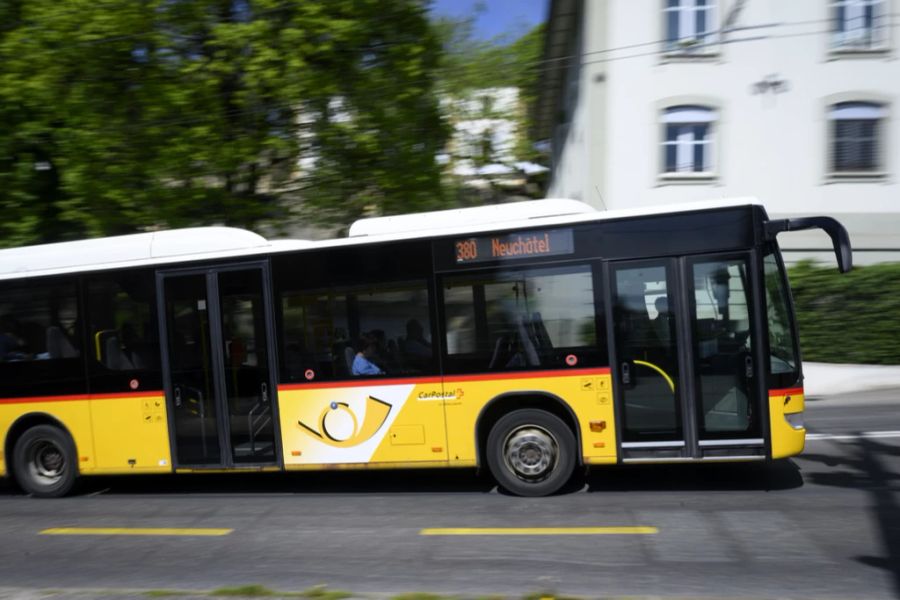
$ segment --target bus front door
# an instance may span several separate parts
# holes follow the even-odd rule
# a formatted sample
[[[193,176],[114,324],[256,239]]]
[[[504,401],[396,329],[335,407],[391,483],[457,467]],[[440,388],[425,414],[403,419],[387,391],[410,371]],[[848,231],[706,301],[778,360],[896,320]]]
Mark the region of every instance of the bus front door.
[[[242,465],[271,465],[277,462],[274,397],[271,339],[271,319],[264,264],[203,270],[165,272],[159,273],[165,355],[165,382],[176,467],[228,467]]]
[[[610,263],[611,327],[614,334],[614,370],[622,456],[624,460],[706,459],[764,457],[765,451],[761,427],[763,410],[756,357],[755,317],[752,299],[751,255],[738,254]]]

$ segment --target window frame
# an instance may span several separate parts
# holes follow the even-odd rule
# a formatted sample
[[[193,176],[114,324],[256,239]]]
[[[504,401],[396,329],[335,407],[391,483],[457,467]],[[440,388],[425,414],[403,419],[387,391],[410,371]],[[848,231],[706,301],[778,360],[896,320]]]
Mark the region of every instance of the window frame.
[[[703,101],[699,102],[689,102],[671,103],[661,106],[657,116],[659,136],[657,141],[659,156],[658,181],[665,184],[676,183],[686,183],[690,184],[711,182],[719,179],[718,160],[721,113],[718,107]],[[678,150],[684,143],[691,147],[691,170],[668,170],[668,148],[674,145],[676,149],[676,168]],[[692,139],[686,142],[669,140],[670,127],[695,127],[700,125],[706,126],[706,137],[702,140]],[[683,113],[698,112],[708,113],[705,117],[691,120],[679,120],[675,115],[679,112]],[[704,147],[703,157],[704,171],[693,170],[696,166],[695,153],[698,146]]]
[[[718,0],[662,0],[661,38],[663,47],[662,54],[664,60],[691,60],[715,58],[720,52],[720,21]],[[697,15],[701,12],[706,13],[705,32],[696,32]],[[677,15],[676,38],[671,39],[669,23],[673,12]],[[682,28],[685,23],[691,23],[692,32],[690,37],[683,34]],[[697,6],[700,1],[707,3],[702,6]],[[669,5],[674,1],[675,5]]]
[[[890,107],[886,101],[866,98],[853,97],[852,99],[837,99],[826,104],[826,145],[825,170],[827,179],[834,182],[853,181],[851,180],[867,181],[883,179],[888,176],[887,165],[889,164],[887,135],[889,130],[887,126],[890,116]],[[871,168],[846,169],[842,170],[837,168],[837,125],[840,120],[853,121],[874,121],[874,142],[875,162]],[[838,117],[834,114],[842,110],[850,111],[856,109],[868,110],[880,113],[874,116],[858,118]]]
[[[828,50],[833,55],[880,55],[890,50],[891,43],[890,9],[889,0],[831,0],[828,8],[830,29],[828,35]],[[860,43],[853,40],[848,34],[847,24],[852,20],[860,17],[847,17],[848,9],[858,9],[864,12],[867,7],[872,9],[872,24],[861,29],[864,33],[858,37],[868,38],[867,42]],[[840,19],[841,11],[845,13]]]

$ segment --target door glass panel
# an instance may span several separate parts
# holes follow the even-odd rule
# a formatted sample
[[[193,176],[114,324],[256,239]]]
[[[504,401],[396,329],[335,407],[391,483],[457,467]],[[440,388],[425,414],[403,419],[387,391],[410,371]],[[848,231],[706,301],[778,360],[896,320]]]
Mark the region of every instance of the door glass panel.
[[[678,360],[674,319],[669,309],[673,305],[667,267],[660,265],[649,265],[636,268],[619,268],[615,272],[614,322],[619,374],[624,402],[624,442],[683,440],[679,388]]]
[[[275,462],[274,425],[272,410],[272,394],[269,364],[262,272],[257,269],[223,272],[218,275],[225,380],[232,458],[235,463]]]
[[[173,416],[175,424],[176,452],[179,465],[219,464],[221,460],[218,433],[216,400],[214,386],[215,377],[211,350],[212,346],[205,275],[189,275],[166,278],[164,284],[167,341],[171,380]]]
[[[754,374],[751,328],[751,314],[748,301],[748,265],[745,259],[729,259],[695,263],[692,268],[694,297],[694,350],[699,398],[699,431],[702,438],[727,437],[731,434],[749,434],[753,428],[754,421],[752,381]]]

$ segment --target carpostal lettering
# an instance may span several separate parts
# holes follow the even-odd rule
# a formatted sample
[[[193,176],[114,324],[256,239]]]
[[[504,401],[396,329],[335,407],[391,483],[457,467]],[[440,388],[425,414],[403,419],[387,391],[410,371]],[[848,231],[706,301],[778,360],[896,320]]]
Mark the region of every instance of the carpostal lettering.
[[[420,392],[417,397],[420,400],[438,400],[455,399],[457,395],[455,391],[447,392],[429,391],[431,392]]]
[[[499,238],[493,238],[491,245],[492,255],[494,258],[551,253],[550,237],[548,233],[544,233],[543,236],[537,236],[525,237],[518,235],[515,240],[509,240],[505,241]]]

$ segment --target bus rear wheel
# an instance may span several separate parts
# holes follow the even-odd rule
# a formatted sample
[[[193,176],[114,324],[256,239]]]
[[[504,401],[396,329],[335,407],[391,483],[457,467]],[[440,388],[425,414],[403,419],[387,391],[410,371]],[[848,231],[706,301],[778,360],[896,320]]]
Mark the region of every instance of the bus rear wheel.
[[[71,437],[59,428],[51,425],[39,425],[29,429],[16,441],[13,456],[14,474],[17,482],[24,491],[34,496],[47,498],[64,496],[73,488],[77,475],[76,449]]]
[[[487,441],[487,460],[490,471],[501,488],[516,495],[532,497],[550,495],[557,491],[571,479],[576,464],[575,451],[576,444],[574,434],[564,422],[553,414],[537,409],[520,409],[501,417],[490,431]]]

